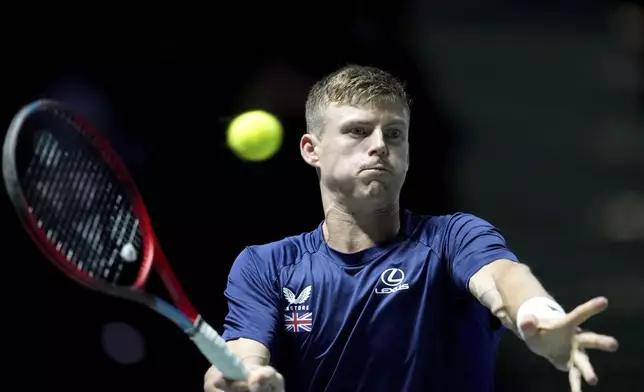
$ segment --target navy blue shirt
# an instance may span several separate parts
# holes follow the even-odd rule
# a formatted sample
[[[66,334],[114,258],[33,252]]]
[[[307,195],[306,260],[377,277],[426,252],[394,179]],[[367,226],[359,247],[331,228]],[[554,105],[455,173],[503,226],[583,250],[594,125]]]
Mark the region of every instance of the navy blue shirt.
[[[404,210],[401,214],[401,230],[396,239],[356,253],[344,254],[329,248],[323,238],[321,224],[316,230],[268,244],[246,247],[232,265],[225,294],[229,304],[229,312],[225,320],[223,339],[249,338],[264,344],[271,350],[271,363],[285,378],[287,392],[321,391],[334,392],[410,392],[414,391],[479,392],[492,391],[496,351],[502,328],[494,316],[468,292],[468,283],[471,276],[486,264],[499,259],[518,260],[509,249],[501,233],[489,223],[473,215],[461,213],[442,216],[418,216]]]

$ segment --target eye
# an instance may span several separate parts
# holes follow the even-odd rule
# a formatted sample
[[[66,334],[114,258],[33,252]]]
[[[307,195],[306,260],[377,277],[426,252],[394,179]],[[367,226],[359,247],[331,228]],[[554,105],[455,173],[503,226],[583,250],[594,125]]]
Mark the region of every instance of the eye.
[[[369,133],[368,132],[365,128],[358,127],[355,127],[350,129],[349,128],[349,133],[356,136],[365,136]]]
[[[401,130],[397,129],[392,129],[388,131],[388,136],[392,138],[398,138],[402,137],[403,134]]]

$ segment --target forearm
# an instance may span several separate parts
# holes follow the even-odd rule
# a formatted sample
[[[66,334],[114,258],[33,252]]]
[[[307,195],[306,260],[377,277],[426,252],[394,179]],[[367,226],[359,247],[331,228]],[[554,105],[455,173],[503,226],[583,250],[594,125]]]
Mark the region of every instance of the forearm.
[[[498,260],[484,267],[470,279],[470,292],[502,322],[504,326],[516,332],[516,319],[519,308],[526,301],[535,297],[551,297],[526,265],[507,260]]]
[[[520,306],[529,299],[536,297],[551,297],[536,277],[532,273],[527,265],[515,263],[510,268],[506,268],[499,275],[495,277],[496,286],[500,294],[507,312],[513,321],[516,322],[516,316]]]

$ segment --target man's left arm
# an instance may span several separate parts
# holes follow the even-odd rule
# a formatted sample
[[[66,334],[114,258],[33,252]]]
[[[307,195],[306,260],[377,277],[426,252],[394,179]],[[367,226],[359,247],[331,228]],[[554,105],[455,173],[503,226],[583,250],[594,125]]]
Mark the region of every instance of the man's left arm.
[[[616,351],[618,343],[613,337],[582,331],[579,326],[591,317],[605,310],[608,303],[604,297],[594,298],[567,313],[546,290],[533,274],[528,266],[519,262],[515,254],[508,249],[506,242],[500,231],[486,221],[473,215],[460,213],[451,216],[446,226],[442,250],[448,262],[451,275],[458,288],[469,292],[493,313],[504,325],[523,339],[530,350],[547,359],[558,369],[568,371],[571,387],[574,392],[581,390],[581,377],[591,384],[597,383],[597,378],[586,353],[586,349],[597,349],[605,351]]]
[[[537,354],[546,358],[557,368],[569,372],[569,380],[572,392],[581,391],[581,378],[591,385],[596,385],[598,379],[586,353],[586,349],[597,349],[605,351],[616,351],[618,343],[613,337],[582,331],[579,327],[584,321],[606,309],[608,303],[604,297],[595,298],[579,306],[568,314],[544,288],[527,265],[504,259],[498,259],[484,266],[471,277],[468,286],[471,293],[497,317],[507,328],[512,330],[525,341],[528,347]]]

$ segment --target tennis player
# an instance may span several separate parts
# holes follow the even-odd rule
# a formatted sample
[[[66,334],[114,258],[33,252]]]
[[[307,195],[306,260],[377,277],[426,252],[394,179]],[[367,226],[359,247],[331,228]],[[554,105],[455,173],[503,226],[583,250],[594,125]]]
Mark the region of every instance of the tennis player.
[[[253,391],[400,392],[422,391],[473,392],[493,390],[494,366],[498,343],[504,328],[514,331],[533,352],[548,359],[556,369],[568,372],[571,390],[580,391],[582,378],[591,385],[598,381],[585,350],[616,351],[618,342],[612,337],[580,330],[580,324],[607,308],[606,298],[595,298],[567,312],[553,299],[531,272],[508,247],[501,233],[487,221],[467,213],[439,216],[420,216],[399,207],[399,197],[409,165],[410,108],[404,87],[388,73],[371,67],[346,66],[314,84],[306,103],[307,133],[300,140],[301,157],[317,171],[325,219],[315,230],[268,244],[245,248],[233,264],[225,293],[229,307],[223,337],[249,368],[247,382],[229,382],[213,367],[205,375],[205,392],[249,390]]]

